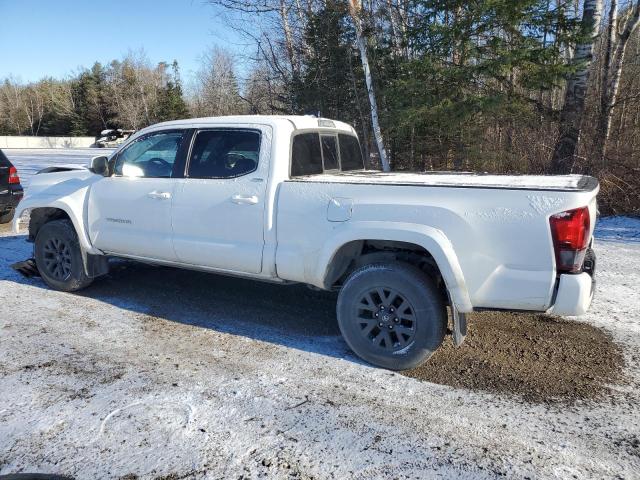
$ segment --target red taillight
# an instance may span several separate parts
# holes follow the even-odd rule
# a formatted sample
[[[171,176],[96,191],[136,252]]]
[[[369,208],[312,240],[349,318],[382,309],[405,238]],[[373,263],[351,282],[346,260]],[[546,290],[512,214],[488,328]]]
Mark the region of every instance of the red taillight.
[[[11,184],[18,184],[20,183],[20,179],[18,175],[17,171],[15,167],[11,166],[9,169],[9,179],[8,183]]]
[[[566,211],[550,216],[550,224],[555,253],[557,271],[563,273],[578,273],[582,268],[586,250],[588,245],[590,230],[590,216],[588,206],[576,209]]]

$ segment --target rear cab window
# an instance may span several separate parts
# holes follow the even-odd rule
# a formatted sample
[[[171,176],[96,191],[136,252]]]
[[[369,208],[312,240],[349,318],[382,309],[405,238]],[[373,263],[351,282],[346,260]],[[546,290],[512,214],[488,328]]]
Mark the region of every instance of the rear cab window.
[[[365,169],[364,160],[359,142],[355,136],[344,134],[339,134],[338,137],[339,141],[341,164],[341,171],[363,170]]]
[[[337,136],[333,135],[327,135],[323,134],[321,137],[321,141],[323,160],[323,165],[324,171],[338,170],[340,169],[339,160],[337,140]]]
[[[292,141],[291,166],[291,177],[314,175],[344,171],[364,170],[364,161],[357,136],[344,133],[331,133],[323,131],[315,131],[295,134]]]

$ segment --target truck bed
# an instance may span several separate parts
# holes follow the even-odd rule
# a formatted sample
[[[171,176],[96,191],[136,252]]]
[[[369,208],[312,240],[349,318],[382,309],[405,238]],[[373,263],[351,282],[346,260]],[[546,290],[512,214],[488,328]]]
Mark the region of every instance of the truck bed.
[[[347,172],[326,173],[322,175],[314,175],[298,177],[290,181],[303,182],[314,182],[387,185],[441,187],[501,189],[547,191],[592,191],[598,187],[598,182],[594,177],[579,175],[500,175],[457,172],[435,172],[413,173],[394,172],[388,173],[377,171],[355,171]]]

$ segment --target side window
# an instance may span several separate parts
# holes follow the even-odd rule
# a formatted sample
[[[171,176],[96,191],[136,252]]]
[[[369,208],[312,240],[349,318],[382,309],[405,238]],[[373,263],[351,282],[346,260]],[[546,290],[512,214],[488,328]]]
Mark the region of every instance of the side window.
[[[171,177],[174,165],[184,132],[169,131],[154,133],[143,137],[127,147],[118,155],[115,165],[115,174],[122,176],[156,178],[167,178]]]
[[[339,134],[339,141],[341,164],[341,171],[360,170],[364,169],[364,161],[359,143],[357,137],[344,134]]]
[[[187,177],[192,178],[231,178],[241,176],[256,171],[258,164],[260,145],[260,132],[245,130],[224,130],[204,130],[197,133],[190,158]]]
[[[333,135],[321,135],[322,152],[323,156],[324,164],[324,171],[335,170],[339,169],[339,162],[337,142],[337,137]]]
[[[299,176],[320,174],[323,173],[322,158],[319,133],[306,133],[293,136],[292,153],[291,177]]]

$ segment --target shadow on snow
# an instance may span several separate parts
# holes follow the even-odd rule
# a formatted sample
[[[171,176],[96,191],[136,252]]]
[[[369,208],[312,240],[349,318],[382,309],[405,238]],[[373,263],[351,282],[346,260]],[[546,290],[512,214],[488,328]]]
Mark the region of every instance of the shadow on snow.
[[[300,285],[281,285],[175,268],[152,266],[132,261],[112,260],[110,274],[97,280],[86,289],[73,295],[92,298],[126,310],[171,321],[327,355],[359,363],[363,363],[352,354],[340,335],[335,312],[336,293],[314,291]],[[2,236],[0,240],[0,260],[3,266],[0,272],[0,279],[41,288],[48,288],[41,278],[26,278],[11,269],[9,265],[30,257],[32,247],[23,236]]]

